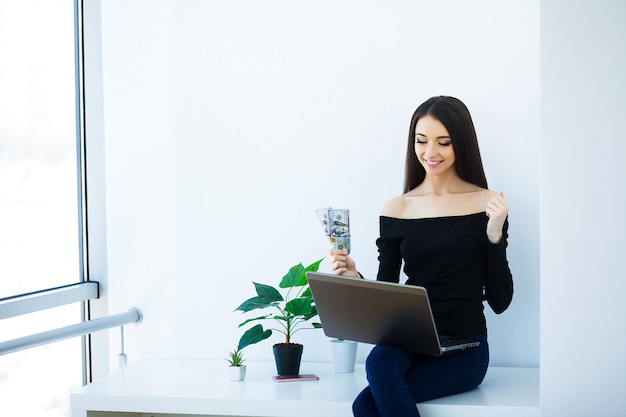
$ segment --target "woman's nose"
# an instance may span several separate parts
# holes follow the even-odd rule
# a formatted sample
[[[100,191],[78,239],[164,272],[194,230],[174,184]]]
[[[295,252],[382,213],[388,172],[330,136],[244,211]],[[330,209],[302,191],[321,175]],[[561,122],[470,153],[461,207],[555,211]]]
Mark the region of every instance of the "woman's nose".
[[[425,156],[434,156],[438,154],[435,144],[431,143],[433,142],[428,142],[426,145]]]

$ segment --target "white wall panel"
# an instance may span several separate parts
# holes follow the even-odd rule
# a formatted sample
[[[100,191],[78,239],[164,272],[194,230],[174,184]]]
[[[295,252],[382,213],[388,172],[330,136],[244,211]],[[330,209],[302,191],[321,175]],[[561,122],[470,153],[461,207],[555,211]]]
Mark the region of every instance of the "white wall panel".
[[[615,1],[602,1],[593,3],[544,0],[541,5],[542,162],[541,235],[541,381],[542,411],[544,416],[622,416],[626,407],[624,376],[626,372],[624,327],[626,283],[623,238],[626,233],[626,177],[623,160],[626,149],[622,131],[626,113],[626,25],[626,3]]]
[[[139,299],[145,314],[144,324],[132,330],[127,346],[139,356],[221,357],[237,343],[241,316],[231,310],[253,293],[252,280],[277,283],[289,266],[300,261],[307,263],[326,255],[328,248],[313,210],[328,205],[352,209],[353,254],[363,274],[374,279],[377,266],[378,213],[385,200],[402,192],[404,154],[410,117],[417,105],[434,94],[455,95],[467,103],[474,117],[491,188],[504,192],[512,206],[509,257],[515,280],[516,296],[510,309],[500,317],[488,313],[493,365],[537,366],[539,361],[539,2],[458,1],[432,2],[394,1],[139,1],[105,1],[103,5],[104,88],[109,217],[109,266],[111,298],[117,293],[124,304]],[[306,360],[330,360],[330,350],[321,332],[302,333]],[[271,359],[270,342],[247,348],[249,358]]]

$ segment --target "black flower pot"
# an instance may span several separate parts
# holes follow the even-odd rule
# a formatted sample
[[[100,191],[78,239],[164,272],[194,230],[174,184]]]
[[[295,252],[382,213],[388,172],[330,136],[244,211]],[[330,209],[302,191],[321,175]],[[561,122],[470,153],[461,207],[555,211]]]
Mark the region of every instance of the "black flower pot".
[[[273,351],[278,375],[283,376],[290,376],[299,374],[302,353],[303,351],[303,345],[295,343],[281,343],[273,345]]]

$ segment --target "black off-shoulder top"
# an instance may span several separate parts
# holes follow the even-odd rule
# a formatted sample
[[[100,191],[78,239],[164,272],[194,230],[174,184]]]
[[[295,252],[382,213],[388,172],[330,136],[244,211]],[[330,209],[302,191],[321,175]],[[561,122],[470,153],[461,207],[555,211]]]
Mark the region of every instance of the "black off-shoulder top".
[[[487,335],[483,304],[485,300],[498,315],[509,307],[513,294],[513,282],[506,255],[508,232],[508,218],[504,225],[502,241],[496,245],[489,242],[486,233],[488,217],[483,212],[469,215],[414,219],[402,219],[380,216],[380,236],[376,241],[379,252],[379,268],[377,280],[399,283],[400,269],[404,261],[404,271],[408,278],[405,284],[422,286],[427,289],[438,331],[442,334],[452,336]]]

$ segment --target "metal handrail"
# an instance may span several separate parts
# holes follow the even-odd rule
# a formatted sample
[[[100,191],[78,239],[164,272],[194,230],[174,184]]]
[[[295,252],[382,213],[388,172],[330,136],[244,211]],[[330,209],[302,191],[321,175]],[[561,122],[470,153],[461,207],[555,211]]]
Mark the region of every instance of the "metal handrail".
[[[18,338],[0,343],[0,355],[11,353],[25,349],[43,345],[77,336],[81,336],[98,331],[131,323],[139,324],[143,317],[141,311],[134,307],[126,312],[95,319],[72,325],[43,332]]]
[[[28,293],[2,298],[0,298],[0,320],[47,309],[82,301],[99,298],[99,283],[96,281],[88,281]]]

